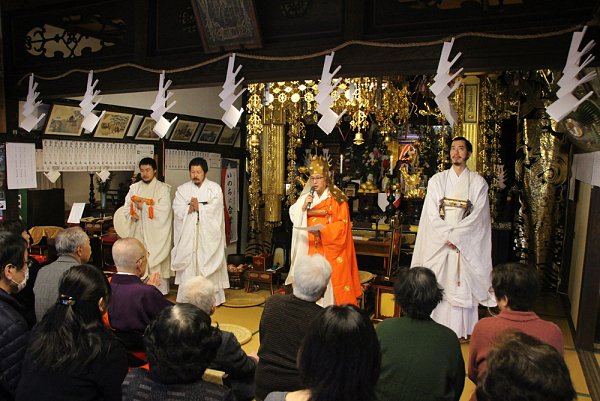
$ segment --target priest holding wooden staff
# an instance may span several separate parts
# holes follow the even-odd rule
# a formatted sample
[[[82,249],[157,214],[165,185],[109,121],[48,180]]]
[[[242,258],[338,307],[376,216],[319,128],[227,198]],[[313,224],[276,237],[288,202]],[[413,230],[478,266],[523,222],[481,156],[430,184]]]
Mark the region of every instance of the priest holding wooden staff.
[[[206,178],[208,171],[208,165],[205,159],[197,157],[191,160],[189,164],[189,171],[191,180],[179,186],[173,203],[174,219],[174,245],[172,253],[172,270],[176,271],[175,283],[181,285],[191,278],[198,276],[205,277],[213,283],[215,292],[215,306],[225,303],[225,296],[224,289],[229,288],[229,277],[227,273],[224,206],[222,189],[218,184]],[[177,293],[177,302],[181,302],[181,292]]]
[[[353,240],[349,210],[347,202],[348,198],[330,179],[327,159],[313,156],[309,170],[310,174],[310,179],[296,203],[290,207],[290,217],[294,226],[292,241],[290,272],[285,284],[293,283],[294,266],[302,255],[318,253],[324,256],[332,266],[331,280],[325,292],[323,300],[318,303],[324,306],[350,303],[357,306],[357,298],[362,294]],[[305,231],[297,228],[316,227],[317,229]]]
[[[123,210],[128,226],[128,232],[127,236],[135,238],[142,242],[147,251],[148,267],[147,274],[159,273],[162,282],[158,288],[163,294],[169,293],[170,260],[170,254],[172,246],[172,222],[173,218],[169,185],[159,181],[156,177],[157,173],[157,164],[153,158],[143,158],[139,163],[141,181],[132,184],[126,198]]]

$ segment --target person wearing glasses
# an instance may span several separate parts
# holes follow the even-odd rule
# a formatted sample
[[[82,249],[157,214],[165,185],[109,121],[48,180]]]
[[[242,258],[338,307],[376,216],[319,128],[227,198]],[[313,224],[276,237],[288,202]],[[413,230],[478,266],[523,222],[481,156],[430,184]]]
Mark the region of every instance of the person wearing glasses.
[[[294,270],[295,265],[302,255],[319,253],[328,260],[332,268],[332,276],[323,299],[320,303],[323,306],[349,304],[357,305],[357,297],[362,295],[354,245],[352,237],[350,216],[347,202],[348,198],[338,187],[334,185],[329,176],[329,167],[326,159],[318,156],[313,156],[309,170],[310,174],[310,179],[296,203],[290,207],[290,217],[295,227],[311,227],[320,225],[324,228],[307,231],[294,229],[292,239],[291,262],[290,272],[285,284],[293,284]]]
[[[112,296],[108,309],[108,321],[119,339],[123,341],[127,350],[132,351],[141,351],[143,347],[143,335],[146,328],[165,308],[174,304],[165,298],[158,288],[161,282],[160,272],[156,272],[150,275],[146,284],[141,279],[145,275],[148,264],[147,252],[142,243],[134,237],[120,239],[114,243],[112,251],[113,258],[118,272],[112,275],[110,283],[112,291]]]
[[[27,250],[28,245],[24,238],[11,232],[0,232],[0,264],[2,271],[0,279],[0,399],[14,399],[21,376],[21,368],[29,338],[28,325],[21,313],[24,308],[10,295],[20,291],[24,288],[28,277],[28,269],[27,264],[28,254]]]

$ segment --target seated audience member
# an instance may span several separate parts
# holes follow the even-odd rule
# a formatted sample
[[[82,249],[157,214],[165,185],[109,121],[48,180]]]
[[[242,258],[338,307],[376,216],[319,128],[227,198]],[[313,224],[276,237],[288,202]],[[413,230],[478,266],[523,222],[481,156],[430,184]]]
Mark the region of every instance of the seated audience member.
[[[102,319],[111,297],[111,288],[104,274],[92,265],[75,265],[61,275],[59,286],[57,300],[32,331],[31,338],[23,364],[22,378],[17,391],[17,399],[25,401],[64,400],[121,400],[121,384],[128,370],[124,347],[104,324]]]
[[[321,311],[310,325],[299,351],[298,363],[303,390],[290,393],[286,392],[275,392],[268,395],[265,401],[325,400],[330,401],[370,401],[376,399],[375,388],[380,372],[381,362],[381,352],[376,333],[371,320],[359,309],[350,303],[340,306],[330,306]]]
[[[248,355],[243,351],[240,344],[232,332],[217,330],[222,339],[221,345],[218,350],[215,359],[210,363],[209,368],[219,370],[228,374],[233,392],[238,401],[252,400],[254,397],[254,375],[258,358],[255,353]],[[198,307],[209,316],[213,314],[216,307],[214,286],[211,281],[201,276],[197,276],[188,280],[181,286],[179,291],[182,303],[189,303]]]
[[[531,311],[540,292],[540,279],[535,267],[519,263],[510,263],[496,266],[493,271],[492,284],[500,312],[497,316],[483,319],[477,323],[471,337],[468,368],[468,376],[476,385],[485,371],[488,351],[493,343],[497,334],[507,329],[516,329],[534,337],[555,347],[560,354],[564,356],[564,345],[562,333],[559,327],[553,323],[540,319],[535,313]],[[472,400],[477,399],[473,393]]]
[[[302,256],[296,264],[292,295],[274,294],[267,299],[261,319],[260,326],[260,346],[258,352],[259,359],[256,369],[255,379],[257,399],[263,399],[270,393],[274,391],[294,391],[302,389],[296,361],[299,348],[310,324],[323,308],[315,303],[323,297],[331,276],[331,267],[328,261],[320,254]]]
[[[477,399],[481,401],[571,401],[577,398],[571,379],[570,374],[562,355],[551,345],[521,332],[514,332],[506,331],[499,336],[489,352],[486,371],[480,379],[476,391]]]
[[[166,307],[174,305],[167,300],[158,288],[160,284],[160,276],[158,272],[150,276],[147,285],[140,279],[146,274],[147,262],[147,253],[142,243],[134,238],[124,238],[115,242],[112,249],[112,256],[118,272],[113,274],[110,283],[112,290],[112,296],[108,310],[108,320],[118,338],[122,340],[127,350],[132,351],[143,351],[143,335],[146,328]]]
[[[23,308],[11,295],[20,291],[27,282],[27,243],[21,236],[8,232],[0,232],[0,266],[2,270],[0,277],[0,400],[10,400],[14,398],[21,375],[21,368],[29,337],[29,333],[27,323],[21,313]]]
[[[58,292],[59,281],[62,274],[72,266],[87,263],[91,255],[91,250],[89,238],[85,232],[79,227],[73,227],[61,231],[57,236],[55,240],[55,245],[58,256],[58,259],[52,263],[43,267],[39,270],[33,290],[35,295],[35,312],[38,323],[47,311],[56,303],[56,299]]]
[[[204,372],[216,355],[221,339],[218,329],[211,326],[211,318],[196,306],[185,303],[166,308],[159,314],[158,318],[149,325],[144,336],[144,340],[149,369],[137,368],[132,369],[123,382],[123,401],[140,399],[152,401],[199,400],[224,401],[235,400],[232,390],[220,385],[202,380]]]
[[[28,256],[27,266],[28,278],[27,283],[23,289],[17,293],[10,294],[24,307],[23,313],[22,313],[28,324],[30,329],[36,323],[35,308],[35,299],[33,289],[36,280],[37,274],[40,268],[40,264],[33,256]],[[11,232],[22,237],[27,241],[28,247],[28,253],[30,249],[30,236],[27,230],[26,224],[21,220],[15,219],[0,221],[0,232]]]
[[[398,280],[394,286],[395,301],[407,317],[386,319],[378,324],[376,330],[382,350],[382,362],[381,373],[376,388],[378,400],[438,400],[459,401],[463,390],[465,379],[465,367],[460,342],[453,330],[435,322],[430,316],[433,310],[443,298],[443,291],[439,286],[435,275],[429,268],[416,267],[399,271]]]

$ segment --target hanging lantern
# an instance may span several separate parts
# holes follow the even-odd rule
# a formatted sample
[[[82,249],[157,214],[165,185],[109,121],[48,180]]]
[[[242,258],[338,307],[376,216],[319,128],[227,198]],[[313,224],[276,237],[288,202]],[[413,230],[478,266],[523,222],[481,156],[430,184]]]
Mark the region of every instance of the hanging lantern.
[[[360,131],[355,134],[354,141],[353,141],[355,145],[360,145],[364,143],[364,140],[363,135]]]

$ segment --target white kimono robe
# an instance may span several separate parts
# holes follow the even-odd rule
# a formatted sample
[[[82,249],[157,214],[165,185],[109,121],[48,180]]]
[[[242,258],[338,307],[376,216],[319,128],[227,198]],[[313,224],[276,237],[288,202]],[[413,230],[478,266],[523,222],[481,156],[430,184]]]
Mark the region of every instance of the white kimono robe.
[[[132,184],[126,197],[123,212],[128,223],[128,237],[134,237],[142,242],[148,253],[148,267],[146,275],[156,272],[160,273],[162,280],[160,289],[163,294],[168,293],[168,280],[170,276],[170,254],[172,246],[172,212],[170,190],[170,186],[154,178],[149,184],[140,181]],[[142,203],[142,210],[137,210],[134,204],[134,209],[140,218],[137,222],[130,220],[131,196],[136,196],[154,200],[153,211],[153,219],[149,218],[149,205]]]
[[[172,252],[171,268],[176,272],[175,283],[180,285],[191,278],[200,275],[210,280],[215,286],[216,306],[225,302],[224,288],[229,288],[229,282],[225,252],[226,247],[225,232],[224,205],[221,187],[206,178],[199,188],[191,181],[179,186],[173,203],[174,219],[174,246]],[[188,213],[190,202],[193,197],[197,198],[199,202],[209,202],[204,205],[200,203],[199,212]],[[176,301],[181,301],[179,292]]]
[[[467,167],[459,177],[452,168],[433,176],[429,182],[420,221],[411,267],[422,266],[431,269],[436,275],[438,281],[444,290],[444,299],[432,313],[432,319],[454,330],[458,337],[468,338],[478,320],[478,304],[489,306],[496,306],[495,297],[490,293],[492,268],[491,249],[491,225],[488,196],[488,184],[477,172],[471,172]],[[456,207],[445,207],[445,220],[439,216],[439,201],[444,198],[470,200],[474,207],[469,216],[463,218],[464,209]],[[445,243],[448,241],[458,248],[454,251]]]

